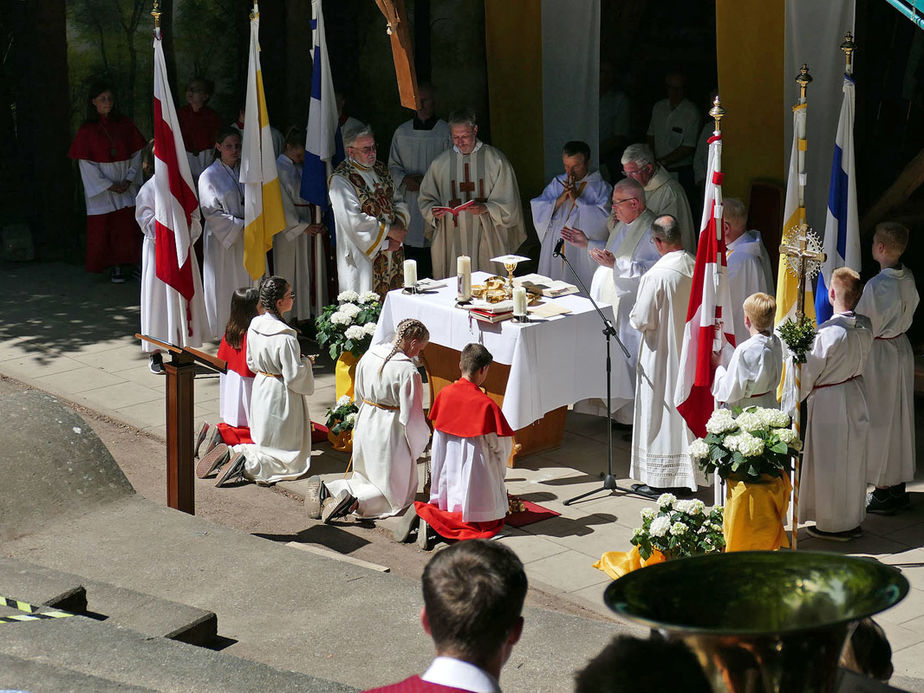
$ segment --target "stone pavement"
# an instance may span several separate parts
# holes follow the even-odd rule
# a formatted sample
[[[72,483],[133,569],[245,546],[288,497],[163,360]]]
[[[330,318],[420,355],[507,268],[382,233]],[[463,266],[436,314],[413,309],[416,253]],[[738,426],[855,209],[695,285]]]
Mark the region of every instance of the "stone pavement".
[[[62,264],[0,265],[0,373],[87,407],[161,438],[165,437],[164,378],[152,375],[133,335],[139,326],[138,283],[114,285],[75,266]],[[591,566],[605,550],[626,550],[641,509],[652,503],[632,496],[597,494],[568,508],[561,501],[600,486],[598,476],[606,464],[606,430],[599,419],[569,413],[562,447],[523,459],[507,473],[508,491],[559,512],[562,516],[518,529],[506,529],[503,539],[524,561],[531,584],[611,618],[601,598],[609,578]],[[877,617],[891,640],[897,685],[910,685],[903,677],[924,678],[924,513],[924,480],[911,484],[913,509],[893,517],[869,516],[863,525],[865,537],[845,545],[800,537],[800,549],[838,551],[870,556],[901,568],[912,584],[911,593],[900,605]],[[325,359],[316,369],[316,389],[308,404],[314,420],[321,421],[335,397],[331,362]],[[204,375],[196,378],[195,409],[197,420],[216,421],[218,409],[218,376]],[[628,486],[628,443],[615,431],[615,472],[621,486]],[[325,444],[314,452],[321,458],[331,456]],[[711,505],[712,490],[701,491],[700,498]]]

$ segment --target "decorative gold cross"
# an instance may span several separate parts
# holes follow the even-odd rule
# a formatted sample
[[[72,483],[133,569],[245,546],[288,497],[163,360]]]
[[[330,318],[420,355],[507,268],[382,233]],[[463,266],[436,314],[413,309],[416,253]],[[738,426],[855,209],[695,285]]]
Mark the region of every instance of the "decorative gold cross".
[[[797,275],[799,280],[798,289],[797,318],[801,320],[804,315],[805,291],[806,279],[815,276],[826,259],[826,254],[815,249],[819,243],[807,224],[803,223],[796,227],[788,230],[780,247],[780,253],[785,255],[797,262],[798,269],[794,269],[791,262],[789,269]]]

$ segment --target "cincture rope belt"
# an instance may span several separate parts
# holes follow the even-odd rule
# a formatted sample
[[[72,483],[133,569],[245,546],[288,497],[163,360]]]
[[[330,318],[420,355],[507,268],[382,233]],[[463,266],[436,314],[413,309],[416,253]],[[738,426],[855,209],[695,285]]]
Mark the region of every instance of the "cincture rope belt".
[[[270,373],[262,371],[257,371],[258,374],[268,377],[282,380],[282,376],[283,375],[279,374]]]
[[[831,387],[843,384],[852,381],[862,376],[856,375],[841,382],[818,385],[813,387],[813,391],[819,389]]]
[[[385,410],[394,411],[399,411],[401,407],[386,405],[370,401],[364,398],[361,400],[366,404]]]
[[[905,335],[905,333],[901,333],[892,337],[875,337],[875,340],[885,341],[889,341],[900,338],[901,337]]]

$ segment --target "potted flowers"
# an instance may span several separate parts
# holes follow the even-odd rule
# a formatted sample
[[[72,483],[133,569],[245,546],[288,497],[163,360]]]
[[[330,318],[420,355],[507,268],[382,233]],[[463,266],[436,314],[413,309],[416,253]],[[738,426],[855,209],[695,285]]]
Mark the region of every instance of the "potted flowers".
[[[337,304],[324,307],[320,316],[316,317],[317,339],[319,346],[328,348],[331,358],[336,360],[335,373],[336,394],[339,400],[343,395],[353,396],[353,379],[356,363],[369,347],[376,328],[376,324],[381,311],[381,306],[378,295],[373,292],[344,291],[337,296]]]
[[[346,452],[352,452],[352,432],[357,414],[358,408],[348,395],[344,395],[339,398],[333,407],[327,410],[327,416],[326,425],[328,429],[328,438],[334,448],[339,451]]]
[[[630,542],[635,546],[630,552],[606,552],[595,566],[614,579],[639,568],[668,560],[722,551],[725,545],[723,530],[723,507],[719,506],[709,509],[701,500],[678,500],[673,494],[662,494],[658,499],[658,508],[644,508],[641,512],[642,526],[635,529]]]
[[[706,424],[707,436],[692,442],[688,452],[705,473],[717,473],[727,482],[726,509],[724,521],[727,550],[775,550],[787,544],[782,522],[788,508],[790,485],[788,474],[791,457],[801,449],[801,442],[791,426],[791,418],[780,410],[754,407],[743,410],[716,409]]]

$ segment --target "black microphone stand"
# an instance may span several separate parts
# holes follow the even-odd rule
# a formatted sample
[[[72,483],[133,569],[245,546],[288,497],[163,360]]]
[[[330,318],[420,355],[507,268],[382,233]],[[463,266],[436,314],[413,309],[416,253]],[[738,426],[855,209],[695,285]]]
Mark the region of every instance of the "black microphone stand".
[[[581,288],[589,299],[604,325],[602,332],[606,340],[606,367],[607,389],[606,414],[607,430],[607,472],[602,477],[603,483],[602,488],[595,489],[564,501],[563,504],[567,506],[586,497],[602,491],[620,491],[625,494],[635,494],[632,490],[619,487],[613,472],[613,439],[611,415],[611,339],[615,339],[627,359],[631,357],[628,350],[619,338],[616,330],[611,321],[607,318],[593,298],[577,272],[562,250],[565,241],[561,239],[557,244],[552,255],[560,257],[567,265]]]

